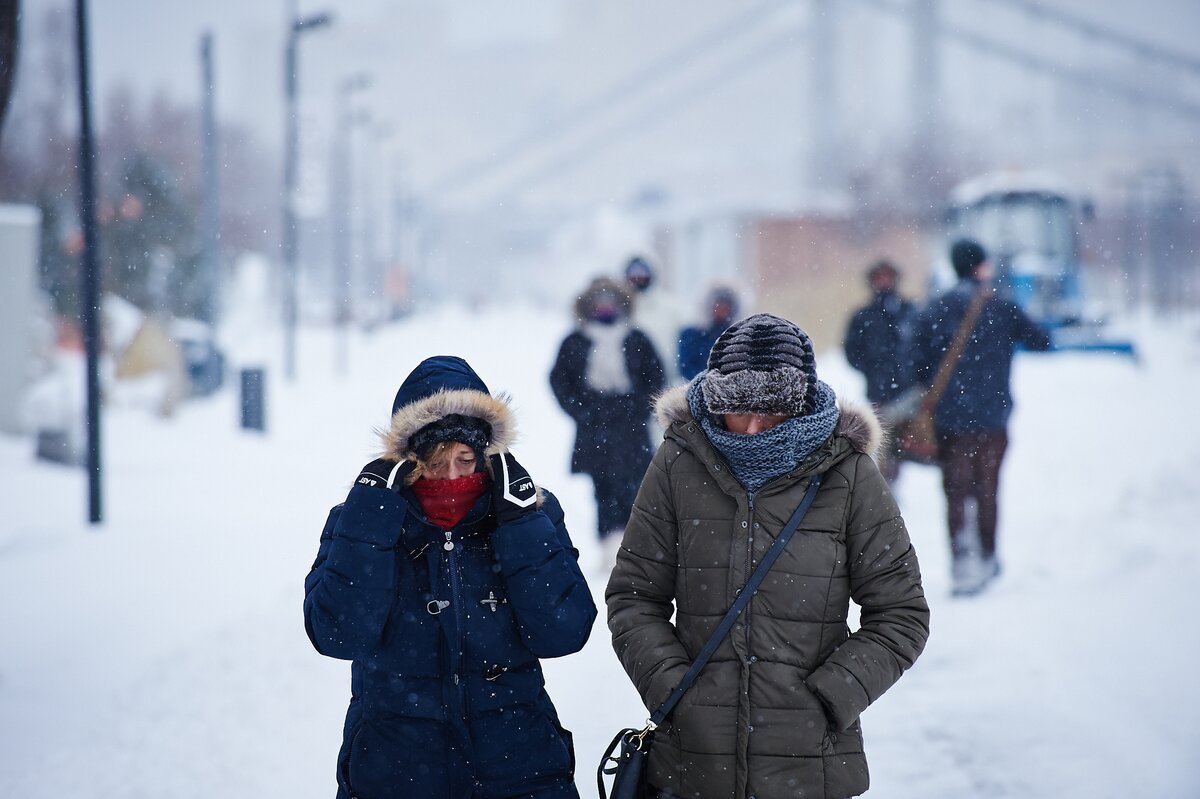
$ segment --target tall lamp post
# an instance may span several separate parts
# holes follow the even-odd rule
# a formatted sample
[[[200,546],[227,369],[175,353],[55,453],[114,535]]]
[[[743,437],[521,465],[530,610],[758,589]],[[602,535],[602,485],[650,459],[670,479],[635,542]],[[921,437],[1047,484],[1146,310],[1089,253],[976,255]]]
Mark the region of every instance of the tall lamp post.
[[[285,376],[290,381],[295,378],[295,344],[297,317],[297,239],[295,205],[298,148],[297,101],[297,47],[301,34],[327,26],[332,23],[332,14],[324,13],[301,17],[297,15],[296,0],[290,0],[288,25],[285,50],[285,124],[283,228],[281,244],[283,273],[283,305],[285,349]]]
[[[87,0],[76,0],[76,43],[79,99],[80,159],[80,213],[84,239],[82,258],[82,322],[86,356],[86,411],[88,492],[89,498],[89,522],[96,525],[102,521],[100,383],[99,379],[101,292],[100,262],[98,254],[99,242],[95,208],[95,146],[92,129]]]
[[[201,241],[203,280],[204,289],[199,311],[199,318],[215,326],[218,310],[220,260],[218,150],[215,99],[214,36],[210,30],[201,37],[202,99],[202,175],[203,197],[201,213]]]
[[[333,221],[335,321],[338,333],[335,351],[335,366],[339,375],[346,375],[348,356],[347,327],[352,316],[350,289],[351,229],[353,220],[352,201],[354,186],[353,173],[354,167],[351,130],[355,119],[352,109],[353,95],[371,86],[371,76],[366,73],[356,73],[345,78],[340,82],[337,93],[335,170],[330,207]]]

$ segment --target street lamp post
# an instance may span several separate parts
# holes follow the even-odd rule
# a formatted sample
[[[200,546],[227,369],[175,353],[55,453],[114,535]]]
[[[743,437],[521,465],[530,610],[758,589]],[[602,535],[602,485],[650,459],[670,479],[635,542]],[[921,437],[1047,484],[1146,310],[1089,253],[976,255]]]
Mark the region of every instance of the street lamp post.
[[[204,289],[198,315],[203,320],[215,326],[218,311],[220,260],[218,150],[215,104],[214,35],[206,31],[201,38],[202,97],[202,177],[203,198],[201,214],[201,256]]]
[[[92,126],[87,0],[76,0],[76,42],[79,102],[80,212],[84,241],[81,266],[82,278],[82,322],[86,359],[85,383],[87,448],[86,463],[88,476],[89,522],[94,525],[102,522],[101,447],[100,387],[99,364],[101,344],[100,316],[101,312],[101,266],[99,256],[99,232],[96,225],[95,145]]]
[[[342,80],[337,94],[335,172],[334,179],[331,183],[331,216],[333,220],[335,321],[338,333],[335,351],[335,367],[339,375],[346,375],[348,356],[347,327],[352,316],[350,289],[351,229],[353,219],[352,202],[354,183],[353,175],[354,163],[352,151],[351,130],[353,124],[352,99],[354,94],[369,87],[372,79],[367,73],[357,73]]]
[[[300,34],[327,26],[332,22],[332,17],[328,12],[300,18],[296,10],[296,0],[290,0],[288,25],[285,49],[285,131],[283,221],[281,244],[283,274],[283,304],[285,351],[285,376],[290,381],[295,378],[295,344],[297,317],[297,238],[295,204],[298,146],[297,103],[297,47]]]

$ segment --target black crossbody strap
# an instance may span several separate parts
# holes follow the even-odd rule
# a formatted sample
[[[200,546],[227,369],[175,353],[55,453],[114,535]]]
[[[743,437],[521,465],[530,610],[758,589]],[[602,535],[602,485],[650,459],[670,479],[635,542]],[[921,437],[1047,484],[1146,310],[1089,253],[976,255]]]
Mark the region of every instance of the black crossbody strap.
[[[738,617],[749,603],[755,592],[787,544],[814,500],[821,481],[821,474],[816,474],[811,479],[804,497],[752,575],[737,595],[736,599],[708,640],[678,685],[663,704],[655,711],[650,720],[653,726],[658,726],[667,718],[683,695],[691,686],[701,671],[715,652],[723,638],[727,635]]]

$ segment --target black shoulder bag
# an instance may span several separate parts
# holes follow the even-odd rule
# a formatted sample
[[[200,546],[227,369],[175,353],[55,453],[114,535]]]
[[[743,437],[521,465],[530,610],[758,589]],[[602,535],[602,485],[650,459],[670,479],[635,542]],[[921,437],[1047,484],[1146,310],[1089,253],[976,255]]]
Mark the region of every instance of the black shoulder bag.
[[[668,717],[684,694],[688,690],[730,630],[789,541],[814,499],[821,482],[821,474],[812,477],[804,497],[750,578],[738,593],[737,597],[680,682],[667,699],[654,713],[644,729],[625,728],[619,732],[603,755],[597,771],[597,780],[600,799],[641,799],[648,796],[645,778],[645,768],[655,731]],[[612,794],[606,792],[604,778],[606,774],[614,776]]]

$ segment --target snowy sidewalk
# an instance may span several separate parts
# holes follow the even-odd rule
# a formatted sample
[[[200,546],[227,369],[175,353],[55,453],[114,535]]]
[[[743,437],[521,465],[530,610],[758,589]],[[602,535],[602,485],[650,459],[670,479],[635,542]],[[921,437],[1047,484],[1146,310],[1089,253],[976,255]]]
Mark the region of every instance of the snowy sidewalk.
[[[358,467],[376,452],[371,427],[383,423],[396,385],[420,358],[449,351],[465,355],[495,390],[512,392],[525,433],[516,450],[535,478],[558,493],[601,604],[590,483],[566,473],[573,429],[551,399],[545,377],[565,323],[536,311],[503,317],[510,334],[539,345],[531,363],[515,374],[503,346],[467,332],[502,324],[499,315],[466,326],[453,310],[390,328],[354,344],[351,383],[332,377],[329,335],[316,331],[301,337],[301,381],[269,384],[270,425],[266,436],[240,433],[233,391],[188,406],[166,423],[128,409],[109,412],[105,426],[107,522],[95,532],[83,524],[85,492],[80,473],[33,462],[31,442],[0,437],[0,496],[6,515],[0,534],[0,796],[25,798],[240,797],[296,799],[334,795],[333,769],[348,692],[348,664],[317,656],[304,637],[301,588],[328,508],[342,499]],[[1193,675],[1200,653],[1198,580],[1200,576],[1200,430],[1193,405],[1200,392],[1200,341],[1193,326],[1144,333],[1144,364],[1090,355],[1020,356],[1015,373],[1017,403],[1002,488],[1001,547],[1006,572],[992,592],[972,600],[949,600],[941,497],[934,469],[906,466],[897,492],[920,554],[933,613],[930,645],[914,669],[863,718],[875,797],[1200,797],[1200,684]],[[616,730],[646,716],[618,665],[601,618],[583,653],[546,664],[549,689],[576,741],[580,792],[593,797],[595,761]],[[861,385],[835,354],[817,359],[823,377],[848,397]],[[444,333],[436,350],[416,346],[433,326]]]

